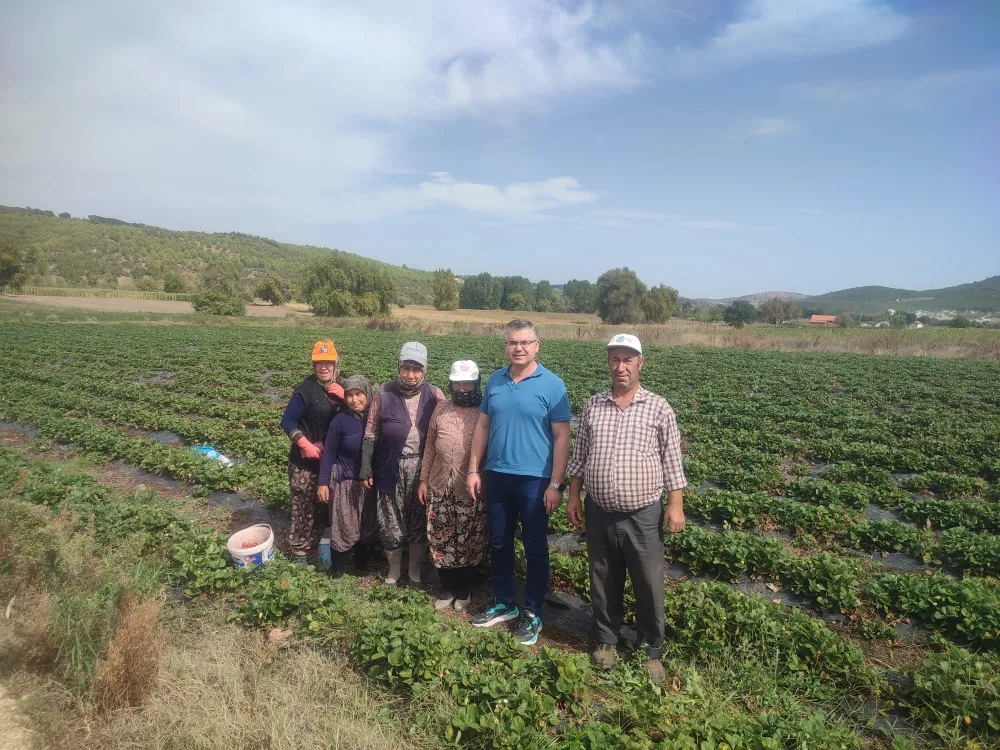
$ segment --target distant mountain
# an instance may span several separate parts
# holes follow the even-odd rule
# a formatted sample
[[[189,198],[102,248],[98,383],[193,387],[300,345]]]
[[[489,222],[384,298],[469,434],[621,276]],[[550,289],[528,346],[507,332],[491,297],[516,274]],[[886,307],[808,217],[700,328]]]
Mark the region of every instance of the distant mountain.
[[[808,296],[800,293],[781,291],[771,291],[769,292],[761,292],[745,295],[738,297],[716,298],[681,298],[682,302],[686,300],[697,306],[703,306],[721,304],[729,304],[738,299],[747,300],[758,306],[769,299],[776,298],[782,301],[796,301],[804,299]]]
[[[913,312],[920,311],[974,311],[993,312],[1000,311],[1000,276],[994,276],[983,280],[944,288],[927,290],[913,290],[876,286],[856,287],[808,297],[802,300],[802,306],[828,309],[833,313],[842,311],[863,312],[875,312],[893,309]]]

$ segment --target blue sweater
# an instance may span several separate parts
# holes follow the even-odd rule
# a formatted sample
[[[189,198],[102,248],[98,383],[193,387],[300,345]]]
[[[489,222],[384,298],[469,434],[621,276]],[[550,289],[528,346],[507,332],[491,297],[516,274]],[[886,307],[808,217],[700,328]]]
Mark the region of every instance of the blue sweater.
[[[319,486],[327,486],[333,481],[357,479],[360,473],[361,456],[365,422],[346,410],[338,414],[331,423],[325,441],[319,476]]]

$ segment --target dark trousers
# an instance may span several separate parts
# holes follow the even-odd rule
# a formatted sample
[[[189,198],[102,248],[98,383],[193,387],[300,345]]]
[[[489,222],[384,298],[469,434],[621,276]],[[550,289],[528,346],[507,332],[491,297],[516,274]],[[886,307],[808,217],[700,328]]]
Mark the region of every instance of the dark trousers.
[[[663,508],[659,502],[634,512],[609,512],[601,509],[595,501],[588,498],[585,505],[586,536],[588,548],[595,637],[600,644],[617,644],[624,618],[624,588],[627,574],[632,580],[636,603],[636,619],[639,642],[646,645],[647,658],[658,659],[662,650],[664,629],[664,597],[665,575],[663,531],[662,524]]]
[[[465,566],[456,568],[439,568],[439,573],[442,585],[447,592],[462,600],[469,598],[476,573],[476,566]]]
[[[488,471],[486,475],[486,507],[489,536],[494,598],[497,602],[512,605],[516,602],[514,541],[516,526],[519,518],[526,561],[526,578],[524,607],[541,619],[549,580],[549,555],[547,535],[548,516],[544,506],[544,495],[551,479]]]

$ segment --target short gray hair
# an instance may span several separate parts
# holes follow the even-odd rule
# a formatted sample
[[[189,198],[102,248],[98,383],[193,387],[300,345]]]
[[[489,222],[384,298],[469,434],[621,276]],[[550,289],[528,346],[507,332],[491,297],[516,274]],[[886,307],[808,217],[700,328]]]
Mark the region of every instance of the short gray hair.
[[[530,330],[534,339],[539,339],[538,331],[535,326],[531,321],[523,319],[512,319],[506,326],[503,335],[505,342],[510,333],[522,330]]]

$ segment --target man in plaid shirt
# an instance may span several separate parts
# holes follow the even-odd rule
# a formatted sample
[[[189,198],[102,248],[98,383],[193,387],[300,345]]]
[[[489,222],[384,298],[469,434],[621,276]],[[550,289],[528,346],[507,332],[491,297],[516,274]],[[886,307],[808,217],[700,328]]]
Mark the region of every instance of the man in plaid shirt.
[[[584,483],[588,489],[585,520],[595,631],[598,646],[591,656],[598,667],[611,668],[624,617],[623,597],[627,572],[634,586],[638,637],[646,649],[646,667],[652,681],[663,682],[664,669],[660,660],[664,629],[664,526],[674,533],[684,529],[683,489],[686,485],[678,430],[673,410],[665,399],[640,387],[639,376],[645,362],[639,338],[624,333],[613,337],[606,347],[612,390],[591,397],[582,412],[573,456],[569,464],[570,484],[567,512],[570,523],[577,526],[584,522],[580,493]],[[665,511],[660,500],[664,489],[669,494]]]

